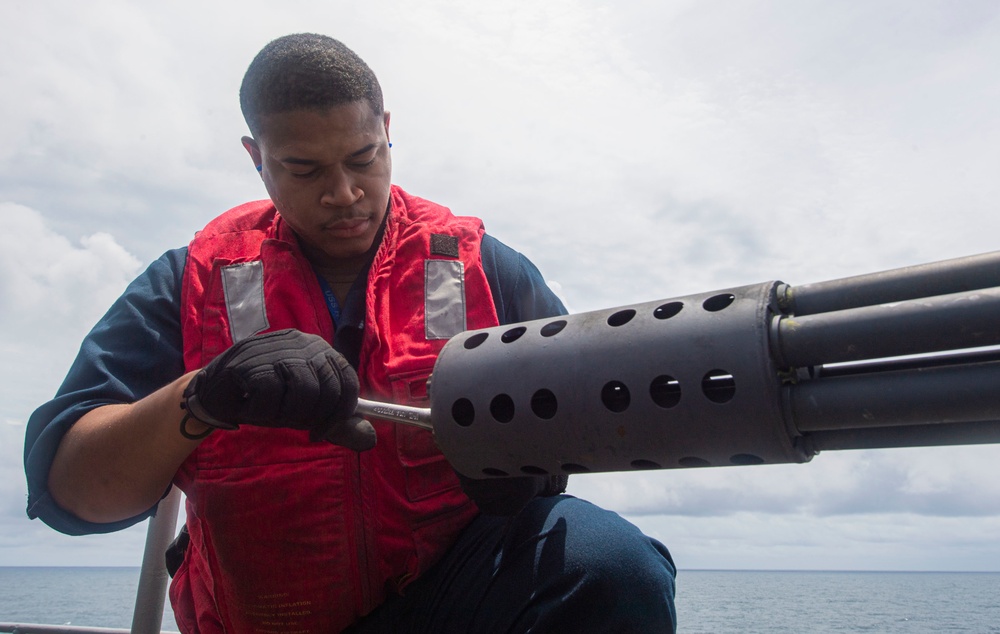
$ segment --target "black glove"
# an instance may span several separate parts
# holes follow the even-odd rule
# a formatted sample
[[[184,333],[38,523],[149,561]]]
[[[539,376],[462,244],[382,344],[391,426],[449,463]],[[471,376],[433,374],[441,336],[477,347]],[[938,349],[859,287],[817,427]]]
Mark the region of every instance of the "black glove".
[[[369,422],[354,415],[359,391],[359,381],[356,373],[344,357],[319,336],[287,329],[249,337],[238,342],[198,372],[184,391],[185,408],[192,417],[214,428],[235,429],[242,424],[308,430],[312,441],[324,439],[357,451],[364,451],[375,446],[375,431]]]

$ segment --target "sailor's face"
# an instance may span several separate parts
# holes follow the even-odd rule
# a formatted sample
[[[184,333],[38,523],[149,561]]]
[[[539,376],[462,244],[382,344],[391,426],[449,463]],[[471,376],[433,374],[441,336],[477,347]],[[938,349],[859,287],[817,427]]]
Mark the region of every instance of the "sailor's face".
[[[391,178],[391,161],[388,144],[389,112],[377,116],[367,102],[359,101],[327,109],[291,111],[262,117],[258,139],[245,138],[244,143],[261,170],[261,176],[271,199],[282,216],[299,237],[308,255],[327,264],[360,256],[369,250],[387,211]]]

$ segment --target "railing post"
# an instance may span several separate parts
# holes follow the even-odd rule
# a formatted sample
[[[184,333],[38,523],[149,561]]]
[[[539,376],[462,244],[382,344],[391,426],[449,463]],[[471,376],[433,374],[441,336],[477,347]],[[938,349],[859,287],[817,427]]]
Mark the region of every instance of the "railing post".
[[[174,538],[181,492],[174,486],[168,495],[159,502],[156,513],[149,521],[131,629],[131,634],[159,634],[161,630],[162,620],[168,577],[165,561],[165,551]]]

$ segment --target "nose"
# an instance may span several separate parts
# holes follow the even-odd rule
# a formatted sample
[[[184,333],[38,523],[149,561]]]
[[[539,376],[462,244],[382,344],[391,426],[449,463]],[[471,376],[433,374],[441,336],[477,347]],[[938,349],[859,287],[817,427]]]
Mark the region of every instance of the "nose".
[[[348,207],[358,202],[363,196],[363,190],[355,183],[353,178],[343,170],[332,169],[327,171],[323,184],[323,190],[320,201],[324,206],[337,207]]]

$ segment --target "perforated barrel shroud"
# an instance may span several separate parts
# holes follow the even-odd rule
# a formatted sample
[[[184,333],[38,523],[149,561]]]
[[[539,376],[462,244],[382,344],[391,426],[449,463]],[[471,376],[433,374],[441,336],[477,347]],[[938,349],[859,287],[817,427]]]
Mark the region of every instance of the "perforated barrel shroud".
[[[462,333],[447,343],[435,366],[430,394],[436,441],[456,469],[472,477],[798,462],[808,461],[812,455],[783,421],[780,380],[768,347],[768,328],[776,309],[777,281],[711,293]]]

